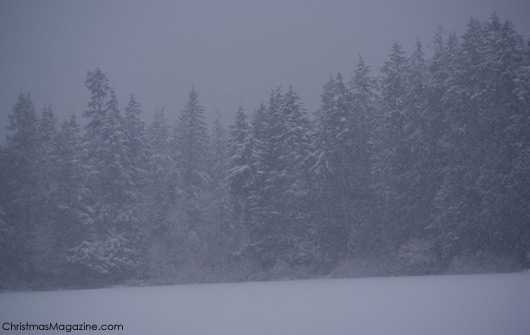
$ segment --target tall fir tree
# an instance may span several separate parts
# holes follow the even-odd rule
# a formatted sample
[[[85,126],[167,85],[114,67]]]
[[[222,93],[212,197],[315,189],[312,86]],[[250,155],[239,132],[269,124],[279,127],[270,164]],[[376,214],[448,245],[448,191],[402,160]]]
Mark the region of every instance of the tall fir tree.
[[[95,279],[112,282],[138,276],[142,262],[143,237],[141,228],[142,218],[139,212],[139,191],[134,179],[134,166],[130,155],[124,117],[118,107],[118,102],[115,94],[102,71],[98,69],[94,72],[89,72],[85,83],[91,94],[91,98],[85,116],[90,118],[87,128],[86,138],[89,150],[88,162],[93,170],[91,184],[91,196],[93,219],[90,233],[83,242],[72,250],[70,261],[91,272]]]
[[[335,79],[331,77],[323,89],[321,107],[317,113],[318,127],[315,146],[316,152],[314,153],[315,161],[311,167],[312,177],[317,186],[313,201],[314,205],[313,219],[316,223],[318,242],[324,253],[326,259],[332,262],[336,262],[348,253],[348,240],[351,229],[352,213],[351,198],[356,191],[351,183],[351,172],[355,166],[354,147],[354,133],[352,128],[353,120],[351,105],[351,95],[342,78],[342,74],[338,74]]]
[[[350,122],[353,136],[351,145],[352,155],[351,170],[348,176],[349,182],[353,189],[350,200],[350,208],[352,208],[351,231],[349,242],[349,250],[355,254],[372,252],[375,247],[373,243],[380,227],[381,221],[382,203],[381,198],[377,196],[372,187],[373,181],[372,173],[374,149],[374,140],[373,135],[376,122],[378,98],[376,88],[376,79],[370,76],[370,70],[363,57],[360,56],[352,78],[348,84],[351,95],[351,111]]]
[[[181,175],[183,188],[189,197],[197,198],[200,192],[205,190],[211,178],[208,172],[207,163],[209,160],[209,152],[208,148],[209,138],[204,112],[204,108],[200,104],[198,95],[194,87],[189,94],[187,103],[182,111],[175,129],[176,145],[177,154],[176,159]]]
[[[282,185],[282,167],[279,161],[280,152],[279,141],[282,134],[283,119],[281,114],[282,94],[280,88],[272,92],[266,109],[258,109],[255,122],[257,122],[254,128],[257,147],[254,153],[256,161],[257,170],[249,196],[249,206],[252,219],[249,227],[250,245],[249,251],[253,260],[265,268],[273,266],[280,255],[285,253],[285,243],[280,235],[283,224],[280,211],[275,210],[276,200]]]
[[[38,168],[36,174],[37,183],[35,189],[39,200],[38,205],[35,209],[38,213],[39,220],[39,224],[35,226],[32,233],[33,267],[43,282],[49,282],[60,277],[59,273],[63,271],[65,260],[64,253],[61,255],[56,248],[59,243],[57,234],[63,227],[57,222],[54,209],[57,207],[53,193],[57,187],[58,177],[54,174],[58,167],[54,153],[56,144],[57,128],[57,120],[51,107],[49,105],[44,107],[38,122],[39,149],[37,158],[37,164]]]
[[[136,99],[134,94],[131,94],[129,102],[125,109],[124,118],[124,125],[127,142],[127,148],[130,159],[133,176],[132,177],[138,188],[141,190],[145,183],[146,166],[148,159],[148,153],[149,149],[145,131],[145,123],[140,119],[143,112],[140,104]]]
[[[47,193],[48,200],[46,204],[47,210],[42,222],[46,223],[37,231],[39,250],[36,256],[40,277],[44,280],[48,279],[49,283],[52,287],[75,287],[79,277],[73,269],[68,259],[70,250],[82,242],[89,232],[86,228],[91,224],[91,214],[88,208],[88,170],[84,163],[83,156],[84,152],[80,132],[80,128],[74,115],[59,127],[53,139],[51,150],[47,154],[53,168],[47,171],[52,186]]]
[[[375,163],[376,181],[376,188],[381,196],[385,199],[388,218],[385,227],[382,228],[384,232],[383,236],[388,248],[392,248],[404,238],[402,229],[404,214],[402,207],[405,203],[403,188],[406,184],[404,178],[411,169],[411,149],[406,141],[411,129],[407,119],[409,115],[403,100],[406,92],[407,74],[407,59],[400,45],[394,42],[388,58],[381,70],[380,85],[381,94],[379,122],[375,131],[378,145]]]
[[[401,226],[399,235],[404,240],[425,237],[426,228],[432,220],[434,198],[441,182],[437,169],[439,161],[436,148],[439,137],[435,132],[436,122],[431,106],[432,78],[427,63],[421,42],[417,39],[414,50],[408,61],[405,76],[405,90],[402,99],[404,107],[404,126],[401,141],[403,147],[407,154],[407,165],[400,175],[395,177],[394,187],[398,188],[396,195],[399,200],[394,203],[394,213],[398,213]]]
[[[39,123],[30,94],[20,94],[9,116],[8,130],[12,131],[7,137],[6,147],[4,156],[9,163],[4,169],[5,192],[7,194],[6,203],[2,205],[6,216],[6,223],[11,227],[7,230],[12,232],[14,238],[13,243],[18,251],[10,256],[14,257],[5,261],[11,266],[10,270],[21,286],[33,281],[35,274],[32,259],[32,239],[39,213],[38,174],[39,144]]]
[[[209,153],[210,161],[210,172],[213,188],[216,189],[224,186],[220,185],[223,184],[226,177],[226,168],[228,156],[228,138],[227,132],[222,123],[222,115],[217,111],[215,121],[214,119],[213,128],[211,134],[210,155]]]
[[[300,98],[290,85],[282,99],[282,108],[283,127],[281,139],[279,144],[281,153],[280,160],[284,168],[282,172],[286,176],[284,180],[284,191],[278,195],[278,208],[282,210],[286,226],[284,234],[287,238],[288,250],[286,261],[292,264],[313,262],[316,257],[315,237],[310,228],[309,211],[310,205],[308,201],[309,183],[309,164],[307,158],[310,154],[311,134],[311,128],[308,116]]]
[[[240,106],[235,115],[234,124],[230,126],[230,135],[227,165],[227,173],[226,180],[229,187],[233,213],[235,222],[246,229],[250,229],[251,217],[251,206],[249,198],[254,185],[258,167],[257,163],[260,147],[257,142],[252,126],[247,119],[248,117]]]
[[[170,207],[174,204],[177,192],[179,178],[175,178],[176,164],[172,156],[171,143],[171,130],[164,109],[154,112],[154,118],[147,130],[147,139],[149,151],[148,178],[148,191],[150,199],[150,203],[151,213],[156,213],[157,217],[161,218],[165,217]],[[150,220],[156,222],[159,220]]]
[[[245,165],[243,171],[253,172],[252,185],[249,194],[249,202],[251,221],[249,228],[250,234],[250,252],[263,268],[274,266],[278,261],[293,264],[306,261],[314,255],[308,226],[303,225],[308,223],[306,198],[307,192],[307,177],[305,159],[309,152],[309,122],[300,99],[291,86],[285,94],[279,88],[271,93],[267,109],[259,108],[254,122],[252,142],[247,141],[240,149],[246,149],[247,156],[254,157],[253,165]],[[254,149],[251,155],[250,143]]]

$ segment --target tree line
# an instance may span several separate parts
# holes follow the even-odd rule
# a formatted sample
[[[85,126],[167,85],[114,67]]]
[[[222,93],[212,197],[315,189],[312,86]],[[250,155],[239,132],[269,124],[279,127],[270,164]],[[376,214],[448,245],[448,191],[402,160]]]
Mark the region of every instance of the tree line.
[[[530,267],[530,47],[508,21],[502,22],[494,13],[488,22],[471,19],[462,37],[439,28],[434,36],[432,56],[427,57],[419,40],[409,56],[396,42],[378,75],[374,76],[361,56],[349,80],[338,74],[329,77],[321,96],[321,107],[311,116],[292,87],[276,89],[250,116],[240,107],[231,126],[225,130],[219,116],[209,130],[197,91],[192,89],[176,123],[170,126],[164,109],[156,111],[150,124],[141,121],[142,107],[133,95],[122,110],[106,75],[99,69],[87,73],[85,85],[91,96],[83,116],[87,125],[81,128],[75,116],[60,123],[49,105],[38,115],[29,94],[20,94],[9,116],[9,134],[0,154],[0,288],[11,289],[96,287],[121,283],[163,283],[248,280],[329,275],[343,259],[390,259],[379,275],[444,273],[460,256],[485,254],[513,260],[512,270]]]

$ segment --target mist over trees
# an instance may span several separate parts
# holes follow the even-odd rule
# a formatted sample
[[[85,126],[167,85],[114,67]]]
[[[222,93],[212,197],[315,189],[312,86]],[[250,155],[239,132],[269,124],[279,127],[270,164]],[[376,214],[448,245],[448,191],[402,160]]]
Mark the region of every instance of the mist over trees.
[[[323,87],[320,110],[309,114],[293,87],[279,87],[252,113],[236,108],[234,122],[225,130],[219,115],[210,130],[206,120],[198,92],[192,88],[175,124],[169,124],[166,110],[157,110],[148,125],[141,121],[142,107],[133,95],[122,110],[107,76],[99,69],[87,73],[85,85],[91,97],[82,116],[87,126],[81,128],[75,116],[60,122],[49,105],[37,113],[29,93],[21,94],[10,112],[7,142],[0,149],[0,289],[31,289],[97,287],[117,284],[209,282],[340,276],[433,274],[478,271],[516,271],[530,266],[530,48],[509,21],[503,22],[494,14],[487,23],[472,19],[462,37],[439,28],[433,39],[432,55],[427,57],[419,40],[409,54],[395,42],[379,74],[373,74],[361,56],[352,67],[352,76],[331,75]]]

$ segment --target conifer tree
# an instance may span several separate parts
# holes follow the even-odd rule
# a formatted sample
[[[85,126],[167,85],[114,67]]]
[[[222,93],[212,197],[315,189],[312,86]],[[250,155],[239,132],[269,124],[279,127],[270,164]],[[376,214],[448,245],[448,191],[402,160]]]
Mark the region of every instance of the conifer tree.
[[[354,148],[354,133],[352,128],[353,122],[351,104],[351,95],[343,81],[342,75],[338,74],[336,78],[330,78],[323,91],[321,107],[317,114],[319,127],[317,131],[314,156],[316,160],[311,169],[316,185],[317,192],[314,199],[314,220],[316,220],[318,241],[327,259],[334,262],[344,256],[348,250],[348,238],[350,233],[352,212],[351,199],[355,191],[351,182],[351,172],[355,165]]]
[[[249,196],[251,220],[250,229],[251,251],[255,259],[265,268],[272,266],[279,260],[292,264],[307,260],[312,252],[308,226],[303,225],[308,223],[305,198],[307,194],[307,175],[304,162],[309,152],[309,121],[296,92],[291,87],[284,95],[279,88],[272,93],[266,110],[258,109],[253,133],[255,137],[253,158],[255,156],[254,174],[252,186]]]
[[[34,272],[32,261],[32,250],[31,239],[36,225],[40,207],[37,187],[38,181],[39,133],[39,127],[38,120],[30,94],[20,94],[9,116],[9,123],[8,128],[11,132],[7,137],[6,149],[3,154],[8,163],[4,171],[4,185],[6,197],[3,207],[7,221],[14,238],[13,243],[16,247],[16,254],[10,254],[13,258],[6,261],[13,267],[9,270],[18,275],[14,276],[22,279],[19,285],[24,285],[26,281],[33,278]]]
[[[394,42],[389,58],[381,69],[380,88],[381,92],[380,111],[379,121],[375,130],[378,144],[375,164],[376,180],[376,188],[385,201],[389,217],[386,221],[386,225],[382,228],[384,232],[387,247],[392,248],[393,244],[400,242],[404,237],[401,229],[403,222],[402,202],[400,202],[404,194],[401,189],[406,183],[404,178],[411,170],[411,147],[405,142],[411,128],[407,121],[409,116],[403,99],[406,93],[407,75],[407,59],[400,45]]]
[[[143,112],[140,105],[133,94],[131,94],[129,103],[125,109],[124,120],[125,131],[127,139],[127,147],[130,158],[133,176],[132,177],[137,186],[141,189],[145,182],[146,166],[148,158],[148,145],[145,132],[145,127],[144,123],[140,118]]]
[[[174,203],[178,186],[178,178],[175,178],[175,173],[176,164],[173,158],[171,150],[171,130],[164,109],[155,111],[153,122],[149,125],[147,132],[148,144],[150,152],[149,158],[148,179],[148,191],[151,198],[151,212],[156,214],[160,210],[161,217],[165,217],[165,215],[170,206]]]
[[[309,187],[308,163],[306,159],[310,155],[311,129],[307,114],[300,98],[290,85],[282,100],[283,132],[279,145],[282,153],[280,157],[285,170],[281,173],[286,175],[284,182],[284,192],[277,197],[281,200],[279,207],[283,213],[287,226],[284,233],[289,247],[286,260],[290,263],[311,262],[316,256],[314,237],[310,230],[308,197]]]
[[[350,121],[352,132],[352,143],[351,147],[352,153],[351,171],[348,176],[349,182],[352,188],[352,193],[350,199],[350,207],[352,211],[350,241],[349,251],[359,253],[366,253],[373,252],[374,247],[373,242],[379,230],[380,218],[382,210],[382,204],[381,200],[372,189],[373,181],[372,173],[374,149],[374,130],[376,123],[378,97],[376,93],[376,80],[370,76],[370,68],[365,64],[364,58],[360,56],[352,78],[348,85],[351,95],[351,110]]]
[[[399,212],[400,228],[399,236],[404,240],[423,237],[427,227],[432,219],[433,206],[435,194],[439,188],[441,182],[437,167],[439,163],[438,153],[436,147],[440,137],[433,128],[440,126],[434,123],[439,121],[434,117],[431,105],[432,77],[428,70],[427,63],[421,42],[417,39],[414,51],[408,60],[405,75],[405,90],[402,98],[404,110],[404,125],[401,140],[402,149],[407,153],[407,165],[400,175],[392,176],[397,179],[391,182],[396,189],[394,193],[399,200],[394,202],[392,210],[395,216]]]
[[[88,133],[95,132],[101,127],[102,119],[106,113],[108,100],[112,91],[111,87],[109,86],[109,82],[105,74],[98,68],[94,72],[90,71],[87,74],[87,78],[85,81],[85,85],[91,93],[91,99],[88,104],[88,109],[83,114],[83,116],[91,119],[86,127]]]
[[[91,224],[91,217],[87,207],[88,201],[88,170],[83,161],[83,148],[80,133],[80,128],[76,122],[75,115],[68,120],[63,122],[54,135],[50,149],[47,153],[47,160],[52,168],[40,173],[47,173],[47,185],[51,186],[46,193],[48,199],[45,203],[46,209],[43,214],[40,226],[35,235],[36,252],[35,257],[36,267],[39,271],[39,275],[42,280],[48,280],[50,285],[61,287],[74,285],[78,277],[68,261],[70,250],[82,242],[89,232],[86,228]]]
[[[84,241],[72,250],[70,258],[71,262],[89,270],[104,281],[115,281],[137,275],[142,262],[141,254],[143,238],[141,228],[142,217],[138,207],[139,193],[134,178],[134,171],[128,144],[128,140],[124,117],[119,109],[116,95],[109,85],[105,75],[98,69],[94,72],[89,72],[85,83],[91,94],[91,99],[84,115],[90,118],[87,128],[88,162],[93,170],[91,183],[90,198],[93,214],[91,230]]]
[[[230,126],[230,136],[229,153],[227,163],[227,175],[226,179],[230,189],[230,193],[232,200],[232,205],[236,219],[248,228],[250,220],[250,207],[249,198],[257,172],[256,157],[257,148],[255,136],[251,125],[247,120],[247,116],[241,107],[236,112],[234,124]]]
[[[258,146],[253,154],[256,158],[256,176],[253,181],[253,186],[249,195],[250,209],[252,220],[249,228],[250,242],[250,253],[253,260],[265,268],[273,266],[280,255],[285,253],[285,244],[281,235],[283,224],[281,212],[276,209],[276,200],[281,192],[283,174],[281,172],[283,168],[279,160],[280,152],[279,140],[282,134],[283,121],[281,108],[282,100],[281,90],[279,88],[271,93],[267,110],[257,110],[256,121],[259,122],[254,129]]]
[[[459,252],[463,249],[462,244],[470,245],[482,239],[477,229],[480,221],[479,215],[481,205],[480,192],[477,187],[477,182],[481,168],[485,146],[480,138],[484,135],[481,128],[481,105],[486,93],[484,89],[488,81],[488,71],[486,63],[487,51],[485,28],[482,23],[472,18],[462,39],[456,63],[450,76],[454,78],[449,82],[448,93],[446,99],[454,103],[446,110],[446,117],[449,128],[443,139],[444,146],[448,149],[444,172],[442,185],[436,196],[436,205],[439,211],[435,221],[440,222],[443,234],[447,236],[448,243]]]
[[[521,241],[522,221],[512,214],[505,214],[512,212],[513,205],[517,200],[512,191],[506,187],[509,176],[516,165],[515,160],[517,150],[509,133],[513,125],[512,120],[517,117],[518,104],[515,88],[515,81],[520,71],[524,54],[524,46],[522,37],[518,35],[510,22],[502,22],[494,13],[485,27],[485,43],[487,47],[487,93],[482,97],[478,108],[482,111],[480,126],[483,139],[481,143],[484,147],[482,154],[481,172],[477,183],[481,198],[480,224],[485,232],[482,242],[495,244],[500,252],[521,255]],[[499,230],[500,224],[504,220],[506,226]],[[504,194],[503,198],[498,196]]]
[[[50,106],[45,106],[38,121],[38,127],[39,149],[38,151],[36,176],[37,182],[35,189],[38,200],[38,207],[34,208],[38,212],[39,224],[34,227],[31,246],[33,267],[43,282],[53,281],[64,268],[65,261],[64,252],[61,256],[57,249],[58,241],[58,234],[63,228],[57,220],[55,213],[57,206],[53,192],[57,187],[59,177],[55,174],[58,167],[55,155],[55,151],[57,132],[57,120]]]
[[[197,91],[193,88],[189,94],[187,103],[182,111],[175,129],[176,143],[176,161],[178,165],[182,179],[183,188],[189,197],[197,198],[200,192],[205,190],[211,178],[208,173],[207,163],[209,160],[209,151],[208,147],[209,139],[208,132],[205,120],[204,109],[200,104]]]
[[[211,161],[210,168],[210,173],[214,189],[221,187],[226,177],[226,168],[228,156],[228,142],[226,129],[223,127],[221,114],[217,111],[213,126],[211,138],[210,152],[209,156]]]

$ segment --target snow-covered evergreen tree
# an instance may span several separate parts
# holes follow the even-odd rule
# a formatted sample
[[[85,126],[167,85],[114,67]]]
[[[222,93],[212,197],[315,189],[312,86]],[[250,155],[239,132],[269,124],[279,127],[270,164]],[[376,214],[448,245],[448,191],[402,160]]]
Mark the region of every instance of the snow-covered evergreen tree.
[[[214,189],[217,188],[222,187],[221,183],[223,183],[226,177],[226,168],[228,157],[228,141],[226,129],[223,127],[221,114],[217,111],[212,130],[210,149],[210,173]]]
[[[177,191],[179,178],[176,178],[176,164],[173,158],[171,148],[171,130],[164,109],[155,111],[153,122],[149,125],[147,132],[148,146],[150,151],[148,169],[148,192],[151,199],[150,212],[155,213],[161,217],[165,217],[169,208],[174,203]]]
[[[99,69],[94,72],[89,72],[85,83],[91,94],[91,99],[84,115],[90,118],[87,128],[88,162],[93,170],[92,174],[90,194],[93,217],[91,231],[79,245],[72,249],[70,261],[92,271],[93,275],[112,281],[135,276],[143,262],[141,254],[143,238],[141,229],[142,219],[139,209],[139,195],[136,183],[134,165],[131,158],[125,120],[119,108],[115,93],[109,86],[105,75]]]
[[[264,267],[269,267],[274,265],[279,255],[285,254],[285,246],[281,234],[284,224],[281,217],[282,213],[275,208],[277,198],[281,193],[282,182],[281,182],[283,166],[279,163],[280,150],[279,141],[282,134],[283,119],[281,110],[282,96],[280,88],[272,92],[266,110],[258,109],[254,127],[255,149],[253,153],[256,161],[256,171],[249,197],[249,207],[252,220],[249,227],[250,244],[248,250],[253,260]]]
[[[239,176],[245,176],[245,180],[253,178],[248,198],[251,218],[249,228],[250,238],[249,253],[265,268],[275,265],[278,260],[292,264],[304,261],[312,256],[306,209],[307,182],[304,162],[309,152],[309,121],[298,96],[291,87],[284,95],[279,88],[271,94],[267,109],[258,109],[252,130],[253,135],[239,145],[239,157],[245,157],[245,165],[240,165]],[[248,163],[250,156],[253,164]],[[240,137],[244,136],[241,130]]]
[[[124,118],[124,123],[127,140],[127,148],[129,153],[134,182],[141,188],[145,182],[146,167],[148,159],[148,145],[145,130],[145,124],[140,118],[142,113],[141,106],[133,94],[131,94],[129,103],[125,109]]]
[[[54,153],[55,149],[57,132],[57,120],[50,106],[45,106],[38,121],[39,150],[38,150],[36,175],[37,183],[35,187],[38,199],[38,206],[34,209],[38,212],[39,222],[32,232],[31,246],[33,267],[40,278],[44,281],[53,280],[52,277],[59,277],[59,273],[64,269],[65,257],[56,250],[59,243],[57,233],[64,229],[60,225],[55,214],[55,209],[57,205],[53,194],[57,187],[58,177],[55,173],[58,168]]]
[[[293,264],[314,261],[316,254],[313,232],[310,228],[308,194],[309,190],[308,157],[310,153],[311,135],[311,129],[309,119],[301,100],[293,88],[290,86],[283,96],[281,110],[282,108],[283,127],[281,139],[279,144],[281,152],[280,161],[283,168],[282,172],[285,176],[282,194],[278,194],[278,207],[283,213],[287,226],[284,233],[289,247],[285,260]]]
[[[428,69],[427,63],[421,42],[417,39],[414,51],[408,60],[405,75],[405,86],[402,99],[404,113],[403,118],[404,123],[400,140],[401,151],[407,154],[401,159],[406,159],[405,165],[401,165],[403,169],[397,174],[391,176],[390,183],[394,197],[390,208],[392,215],[399,223],[400,227],[396,238],[401,241],[414,238],[421,238],[425,236],[426,228],[432,219],[434,197],[441,183],[437,165],[439,162],[438,153],[436,149],[437,142],[440,138],[435,129],[438,125],[431,106],[432,78]]]
[[[500,252],[512,254],[524,254],[521,250],[524,244],[530,243],[529,236],[522,237],[520,232],[525,230],[520,216],[512,214],[514,205],[520,197],[508,187],[508,181],[514,169],[518,149],[514,144],[514,140],[510,135],[510,130],[513,126],[513,121],[519,114],[519,105],[515,89],[518,73],[522,72],[522,63],[524,56],[524,45],[522,37],[516,32],[511,22],[502,22],[494,13],[485,27],[488,50],[487,58],[488,78],[488,91],[481,100],[482,118],[481,133],[489,135],[481,141],[486,147],[483,152],[484,158],[478,183],[479,190],[482,196],[481,217],[483,228],[487,233],[484,240],[488,243],[495,244]],[[499,229],[502,221],[505,227]]]
[[[11,227],[7,231],[12,231],[14,239],[12,243],[16,246],[17,254],[11,254],[12,258],[5,261],[11,266],[10,270],[19,281],[20,286],[33,279],[34,273],[32,258],[31,238],[38,221],[39,207],[38,180],[39,140],[39,123],[30,94],[20,94],[9,116],[9,123],[8,128],[11,132],[7,137],[6,148],[2,155],[10,163],[4,166],[2,187],[6,195],[3,207],[7,224]]]
[[[376,123],[378,98],[376,88],[376,80],[370,76],[370,70],[361,56],[360,56],[352,78],[348,84],[351,95],[351,114],[349,120],[352,133],[352,140],[351,150],[352,160],[348,179],[353,191],[350,198],[350,208],[352,212],[351,218],[350,251],[356,253],[365,253],[373,252],[375,247],[373,242],[379,228],[382,206],[381,200],[373,190],[373,181],[372,173],[374,149],[374,130]]]
[[[318,127],[314,146],[316,150],[314,154],[315,161],[311,169],[313,178],[316,182],[316,193],[313,201],[314,215],[314,220],[316,220],[318,241],[328,260],[335,261],[344,256],[348,250],[348,238],[350,233],[353,210],[351,200],[355,191],[351,183],[352,179],[351,173],[355,166],[354,147],[355,143],[354,122],[351,103],[351,95],[343,81],[342,75],[338,74],[336,78],[331,77],[323,89],[321,107],[317,113]]]
[[[40,173],[47,173],[48,185],[52,185],[47,192],[46,211],[41,220],[42,224],[36,230],[34,242],[36,247],[36,252],[34,257],[39,274],[42,280],[48,280],[50,285],[55,287],[74,286],[79,277],[75,272],[68,261],[69,251],[80,243],[90,231],[86,229],[92,223],[88,205],[88,169],[83,162],[84,151],[80,133],[80,128],[74,115],[68,120],[63,122],[54,136],[47,159],[53,168]]]
[[[98,131],[99,127],[101,127],[102,119],[106,113],[107,107],[107,103],[110,97],[112,90],[109,84],[109,82],[105,74],[98,68],[94,72],[88,71],[86,80],[85,81],[85,85],[91,93],[91,98],[88,104],[88,109],[83,114],[83,116],[89,118],[89,122],[86,128],[89,133]]]
[[[378,145],[375,160],[376,189],[385,200],[389,216],[383,229],[387,246],[390,247],[401,239],[401,229],[403,222],[394,217],[400,218],[401,206],[399,202],[406,192],[401,188],[407,183],[403,178],[410,172],[412,159],[410,143],[405,142],[407,138],[411,133],[412,128],[408,121],[409,114],[404,103],[404,99],[406,92],[408,62],[400,44],[394,43],[388,59],[381,70],[380,87],[381,95],[380,108],[377,127],[375,131]]]
[[[481,22],[472,18],[460,44],[451,53],[449,39],[446,54],[452,55],[452,61],[444,64],[450,72],[445,77],[445,93],[442,99],[446,104],[445,123],[448,129],[441,142],[446,153],[443,165],[443,183],[436,196],[437,214],[434,227],[440,228],[440,236],[446,236],[446,245],[450,246],[452,254],[487,249],[486,245],[496,245],[496,252],[507,254],[517,254],[523,263],[528,261],[525,251],[529,235],[525,228],[524,210],[517,210],[515,204],[526,197],[517,191],[525,178],[519,155],[526,151],[523,137],[516,129],[525,129],[525,124],[517,87],[519,76],[524,75],[524,44],[510,22],[502,23],[494,13],[489,22]]]
[[[189,94],[187,103],[181,113],[175,129],[176,149],[176,160],[182,179],[182,186],[186,193],[191,197],[197,198],[200,192],[204,190],[208,184],[211,178],[208,172],[209,150],[208,146],[209,140],[208,132],[204,113],[204,109],[200,104],[197,91],[193,88]]]
[[[256,160],[258,148],[255,137],[251,124],[247,120],[247,116],[241,107],[236,111],[234,124],[230,126],[230,132],[229,153],[227,163],[227,174],[226,179],[230,189],[230,195],[232,199],[232,206],[237,221],[248,227],[250,220],[250,209],[249,196],[252,189],[257,170]]]

